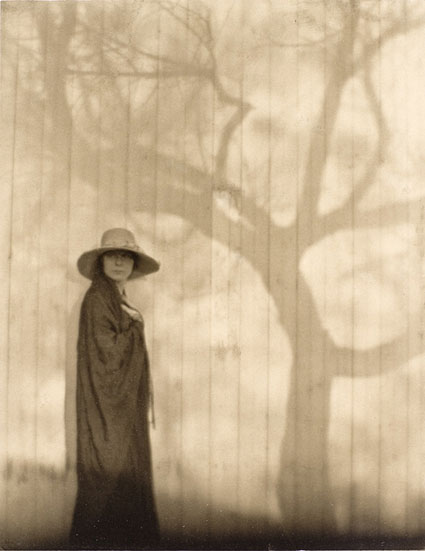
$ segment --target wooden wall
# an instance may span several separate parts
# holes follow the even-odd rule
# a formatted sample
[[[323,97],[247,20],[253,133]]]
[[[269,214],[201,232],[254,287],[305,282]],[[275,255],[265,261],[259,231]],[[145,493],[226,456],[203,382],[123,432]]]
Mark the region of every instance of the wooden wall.
[[[161,272],[131,286],[131,293],[145,314],[156,392],[157,428],[152,433],[156,490],[162,529],[171,542],[206,546],[212,542],[273,541],[288,545],[341,537],[360,542],[422,539],[425,498],[423,259],[424,247],[424,70],[422,50],[425,30],[425,7],[420,0],[365,1],[300,0],[116,1],[1,1],[1,266],[0,313],[1,317],[0,448],[0,530],[3,547],[62,545],[67,536],[75,497],[75,351],[79,306],[88,284],[75,269],[78,255],[97,244],[104,229],[121,225],[135,231],[142,246],[162,262]]]

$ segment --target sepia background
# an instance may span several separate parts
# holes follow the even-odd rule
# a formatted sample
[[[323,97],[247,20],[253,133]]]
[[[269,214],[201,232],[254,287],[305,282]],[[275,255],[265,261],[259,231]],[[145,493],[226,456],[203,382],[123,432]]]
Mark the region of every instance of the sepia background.
[[[424,541],[425,485],[425,343],[424,339],[425,107],[425,3],[421,0],[141,0],[67,1],[1,1],[1,249],[0,514],[1,545],[14,548],[66,545],[76,491],[75,456],[75,353],[80,302],[89,284],[76,270],[77,256],[98,244],[103,230],[120,225],[134,231],[141,246],[162,263],[159,273],[131,285],[130,293],[144,313],[154,378],[157,425],[152,434],[155,486],[165,546],[249,545],[270,542],[287,547],[337,541],[405,546]]]

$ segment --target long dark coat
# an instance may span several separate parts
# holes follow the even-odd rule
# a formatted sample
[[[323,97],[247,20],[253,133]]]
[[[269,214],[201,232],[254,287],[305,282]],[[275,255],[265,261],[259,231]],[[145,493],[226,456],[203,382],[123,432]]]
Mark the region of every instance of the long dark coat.
[[[151,457],[148,420],[148,414],[150,393],[149,366],[142,322],[134,321],[121,307],[123,299],[114,283],[102,274],[98,272],[86,294],[81,309],[78,344],[77,381],[77,461],[78,491],[71,532],[71,544],[80,547],[98,548],[149,547],[158,543],[158,524],[153,495]]]

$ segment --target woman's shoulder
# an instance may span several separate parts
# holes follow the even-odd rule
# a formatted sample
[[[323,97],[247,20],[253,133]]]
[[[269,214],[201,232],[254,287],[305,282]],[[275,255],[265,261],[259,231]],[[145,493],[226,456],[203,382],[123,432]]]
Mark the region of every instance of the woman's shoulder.
[[[98,288],[93,285],[89,287],[84,296],[82,304],[82,307],[86,309],[103,307],[107,307],[107,300],[103,295]]]
[[[120,298],[118,293],[118,289],[114,287],[111,283],[101,278],[97,278],[92,283],[92,284],[86,292],[83,302],[82,308],[89,314],[92,312],[96,314],[104,314],[115,319],[120,319]]]

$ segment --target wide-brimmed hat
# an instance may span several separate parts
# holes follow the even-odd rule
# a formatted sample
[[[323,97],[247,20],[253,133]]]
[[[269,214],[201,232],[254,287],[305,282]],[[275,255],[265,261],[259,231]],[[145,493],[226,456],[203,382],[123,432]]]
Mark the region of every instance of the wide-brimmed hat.
[[[77,266],[80,273],[85,277],[89,279],[93,279],[99,257],[106,252],[114,250],[119,250],[131,252],[134,257],[134,267],[129,279],[133,279],[155,272],[159,270],[160,264],[154,259],[145,253],[137,244],[134,236],[132,232],[123,228],[114,228],[105,231],[102,237],[100,246],[84,253],[80,256],[77,262]]]

